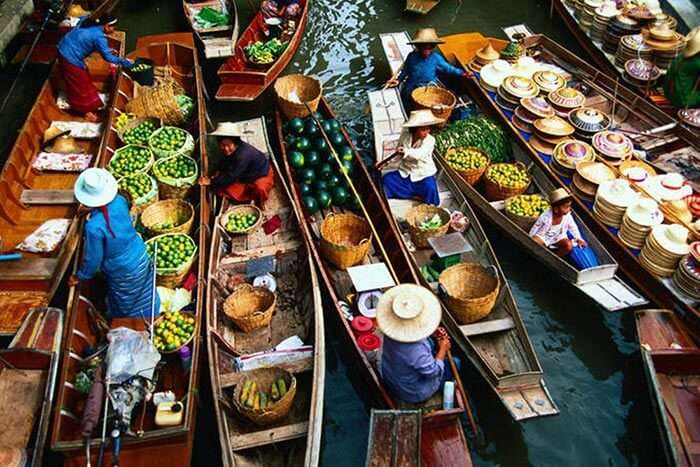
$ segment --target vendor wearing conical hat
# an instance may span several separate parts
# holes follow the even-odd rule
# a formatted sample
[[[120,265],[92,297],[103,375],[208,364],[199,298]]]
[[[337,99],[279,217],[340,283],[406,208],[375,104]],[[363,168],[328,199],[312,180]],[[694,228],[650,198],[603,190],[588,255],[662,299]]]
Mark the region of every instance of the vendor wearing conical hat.
[[[435,139],[431,134],[432,126],[442,123],[442,119],[437,118],[430,110],[418,110],[412,112],[408,121],[404,123],[397,151],[400,161],[398,170],[387,173],[383,178],[384,191],[387,198],[402,199],[418,199],[425,203],[439,205],[440,201],[436,178],[437,169],[433,160],[433,152],[435,144]]]
[[[700,106],[700,26],[690,31],[686,38],[687,42],[686,47],[682,55],[673,62],[666,75],[664,85],[664,95],[670,100],[674,107],[683,108]]]
[[[435,47],[439,44],[445,43],[437,35],[434,28],[424,28],[417,31],[414,39],[410,43],[417,48],[408,55],[397,78],[392,78],[387,84],[392,87],[404,83],[401,92],[402,99],[405,105],[410,105],[412,92],[415,88],[439,81],[439,74],[458,76],[470,76],[469,72],[452,65],[439,53],[434,53]]]
[[[559,188],[552,191],[549,196],[550,208],[541,214],[531,229],[529,235],[535,242],[554,251],[559,257],[567,257],[575,247],[586,247],[587,243],[582,237],[578,227],[571,213],[572,209],[572,200],[570,194],[563,188]]]
[[[451,343],[446,333],[438,328],[441,318],[441,307],[439,301],[429,289],[413,284],[401,284],[388,290],[380,297],[377,307],[377,325],[383,336],[380,369],[383,382],[393,396],[405,402],[418,403],[428,400],[439,390],[445,381],[452,379],[452,374],[445,362]],[[431,337],[435,333],[435,340]]]

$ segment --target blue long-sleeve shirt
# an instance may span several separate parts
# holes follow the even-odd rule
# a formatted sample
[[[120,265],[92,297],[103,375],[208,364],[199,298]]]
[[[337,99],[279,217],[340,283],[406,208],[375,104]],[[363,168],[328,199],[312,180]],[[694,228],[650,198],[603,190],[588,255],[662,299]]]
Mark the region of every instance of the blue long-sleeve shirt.
[[[132,224],[127,201],[123,196],[118,195],[106,206],[110,219],[110,225],[115,237],[109,232],[102,212],[98,208],[92,211],[84,229],[84,253],[83,262],[80,269],[75,275],[81,280],[91,279],[99,269],[108,277],[118,275],[126,271],[130,271],[145,253],[145,245],[143,241],[138,235]]]
[[[452,65],[438,52],[433,52],[425,60],[418,51],[413,51],[407,56],[402,70],[398,77],[399,81],[405,81],[403,85],[403,92],[410,94],[416,87],[423,86],[431,83],[437,83],[438,79],[438,72],[450,75],[461,76],[464,74],[464,70]]]
[[[96,49],[107,62],[127,68],[131,67],[131,62],[112,53],[102,26],[79,27],[87,18],[87,15],[80,20],[79,24],[66,34],[58,44],[58,50],[60,55],[71,64],[86,70],[84,60]]]
[[[212,188],[219,188],[224,187],[236,182],[245,183],[252,183],[259,178],[264,177],[268,172],[271,164],[265,154],[246,142],[241,142],[235,151],[231,156],[225,156],[219,166],[219,175],[212,180]]]
[[[422,402],[433,396],[440,387],[445,369],[444,361],[436,359],[432,352],[432,348],[427,338],[415,343],[403,343],[392,340],[385,335],[383,339],[381,366],[382,380],[393,395],[406,402],[415,403]]]

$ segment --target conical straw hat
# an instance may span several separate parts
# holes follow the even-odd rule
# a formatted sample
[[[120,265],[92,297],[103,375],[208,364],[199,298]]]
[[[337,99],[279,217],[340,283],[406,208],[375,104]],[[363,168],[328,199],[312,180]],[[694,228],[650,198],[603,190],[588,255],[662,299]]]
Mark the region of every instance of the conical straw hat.
[[[382,333],[395,341],[407,343],[417,342],[433,334],[439,325],[441,318],[441,307],[437,298],[429,289],[413,284],[401,284],[386,291],[379,300],[377,307],[377,324]]]
[[[413,40],[410,41],[409,44],[417,45],[424,44],[442,44],[445,42],[438,37],[434,28],[423,28],[418,30]]]

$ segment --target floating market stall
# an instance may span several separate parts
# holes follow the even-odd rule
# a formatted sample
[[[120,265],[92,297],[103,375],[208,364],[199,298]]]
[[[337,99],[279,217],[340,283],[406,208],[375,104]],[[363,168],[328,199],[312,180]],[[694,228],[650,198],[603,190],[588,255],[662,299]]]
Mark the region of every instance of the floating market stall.
[[[191,2],[183,0],[183,8],[186,17],[203,48],[205,57],[209,59],[232,56],[235,52],[235,46],[239,33],[238,13],[235,1],[231,0],[209,0],[202,2]]]

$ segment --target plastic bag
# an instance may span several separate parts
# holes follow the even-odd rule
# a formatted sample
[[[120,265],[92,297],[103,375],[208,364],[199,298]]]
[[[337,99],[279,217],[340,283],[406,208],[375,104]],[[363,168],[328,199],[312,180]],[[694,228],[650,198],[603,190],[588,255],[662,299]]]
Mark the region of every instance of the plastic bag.
[[[138,375],[148,379],[152,379],[155,368],[162,357],[148,338],[148,334],[123,327],[120,327],[109,331],[108,335],[109,345],[106,358],[107,366],[107,376],[111,383],[120,384],[134,376]]]

